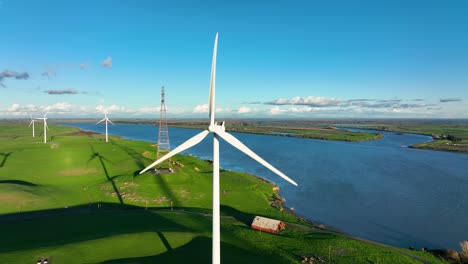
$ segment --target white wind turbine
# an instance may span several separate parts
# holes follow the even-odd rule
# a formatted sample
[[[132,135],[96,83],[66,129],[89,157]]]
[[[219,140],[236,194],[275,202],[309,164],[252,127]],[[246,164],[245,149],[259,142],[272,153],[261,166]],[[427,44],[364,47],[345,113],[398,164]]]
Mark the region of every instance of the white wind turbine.
[[[47,143],[47,130],[49,129],[47,125],[47,116],[48,112],[46,112],[43,118],[37,118],[35,119],[42,120],[43,120],[44,124],[44,143]]]
[[[31,127],[32,124],[32,134],[34,138],[35,136],[35,122],[38,120],[33,119],[31,115],[30,117],[31,121],[28,127]]]
[[[215,88],[216,66],[216,58],[217,50],[218,34],[216,34],[213,53],[211,75],[209,99],[209,110],[210,124],[207,131],[205,130],[191,138],[141,171],[140,174],[144,173],[151,168],[177,154],[201,142],[209,133],[213,133],[213,204],[212,249],[212,264],[220,264],[220,210],[219,181],[219,138],[223,139],[236,148],[245,154],[249,156],[275,173],[287,181],[297,186],[297,183],[292,180],[267,162],[260,157],[233,136],[225,131],[224,122],[218,124],[215,120]]]
[[[108,122],[114,125],[114,123],[110,122],[112,121],[108,119],[107,114],[106,112],[105,114],[105,118],[99,121],[97,124],[101,123],[101,122],[105,121],[105,132],[106,132],[105,134],[106,142],[108,142]]]

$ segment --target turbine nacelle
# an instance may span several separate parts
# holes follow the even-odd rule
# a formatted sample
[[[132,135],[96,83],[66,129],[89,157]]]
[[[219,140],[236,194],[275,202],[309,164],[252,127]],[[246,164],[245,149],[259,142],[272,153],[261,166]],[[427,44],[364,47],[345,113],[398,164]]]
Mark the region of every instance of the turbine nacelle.
[[[218,122],[216,122],[208,127],[208,131],[212,133],[216,133],[225,132],[225,122],[224,121],[220,123],[222,124],[218,124]]]

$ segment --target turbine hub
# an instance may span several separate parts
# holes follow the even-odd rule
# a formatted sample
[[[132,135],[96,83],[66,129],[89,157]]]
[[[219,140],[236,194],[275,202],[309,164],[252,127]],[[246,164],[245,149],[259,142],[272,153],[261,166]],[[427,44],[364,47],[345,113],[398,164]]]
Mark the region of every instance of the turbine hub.
[[[221,123],[221,125],[216,122],[215,124],[211,125],[208,127],[208,131],[213,132],[211,133],[221,132],[225,132],[224,122]]]
[[[210,132],[215,132],[216,130],[216,125],[215,124],[213,125],[209,125],[208,130]]]

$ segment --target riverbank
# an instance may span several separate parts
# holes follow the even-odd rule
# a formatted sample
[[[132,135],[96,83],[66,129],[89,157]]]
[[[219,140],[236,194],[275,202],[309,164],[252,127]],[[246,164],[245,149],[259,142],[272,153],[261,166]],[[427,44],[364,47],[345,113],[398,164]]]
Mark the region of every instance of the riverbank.
[[[444,124],[422,123],[417,124],[403,123],[398,124],[384,124],[362,125],[355,125],[354,128],[369,129],[378,131],[391,132],[408,133],[424,135],[432,137],[435,141],[417,144],[409,146],[411,148],[424,149],[442,151],[468,153],[468,125],[460,124]]]
[[[294,122],[283,120],[244,120],[230,119],[226,121],[226,131],[231,132],[266,135],[313,139],[322,140],[330,140],[354,142],[369,141],[382,138],[382,135],[377,133],[359,132],[347,131],[338,129],[331,123],[316,123],[313,121]],[[202,130],[207,129],[208,125],[205,120],[191,119],[168,119],[167,123],[169,127],[175,128],[198,129]],[[158,122],[148,119],[115,119],[113,123],[128,124],[154,124]],[[80,122],[78,123],[94,122],[94,120],[85,119],[69,120],[65,119],[61,120],[56,120],[63,123],[72,122]]]

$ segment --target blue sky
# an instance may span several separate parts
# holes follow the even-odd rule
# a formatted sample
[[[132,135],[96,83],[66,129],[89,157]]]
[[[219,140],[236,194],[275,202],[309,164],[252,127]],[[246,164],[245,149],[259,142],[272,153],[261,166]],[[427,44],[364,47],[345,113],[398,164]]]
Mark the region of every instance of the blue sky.
[[[168,117],[206,117],[212,47],[215,33],[219,32],[217,79],[217,104],[219,117],[353,117],[357,118],[391,117],[468,118],[468,1],[461,1],[264,1],[205,1],[201,3],[193,1],[42,1],[0,0],[0,23],[2,27],[0,38],[0,117],[13,117],[50,111],[51,117],[95,117],[108,110],[110,117],[158,117],[161,85],[166,87]]]

